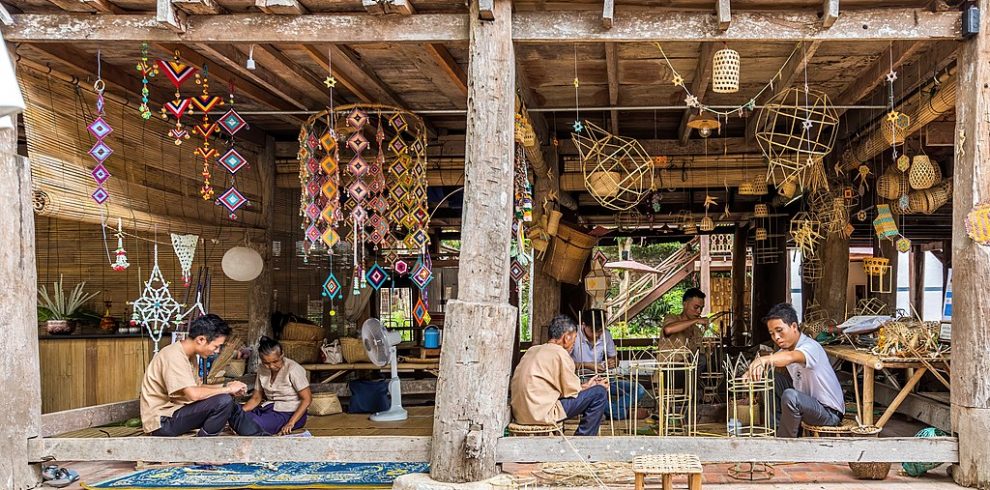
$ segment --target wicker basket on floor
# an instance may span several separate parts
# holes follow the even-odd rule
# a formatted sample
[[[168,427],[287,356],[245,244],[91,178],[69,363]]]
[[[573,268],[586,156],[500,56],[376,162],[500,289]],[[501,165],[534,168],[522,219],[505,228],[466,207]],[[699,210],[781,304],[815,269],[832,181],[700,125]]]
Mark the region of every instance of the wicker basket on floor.
[[[342,413],[342,408],[337,394],[329,392],[321,392],[319,393],[313,393],[311,403],[307,410],[308,415],[323,416]]]
[[[341,337],[340,340],[341,352],[346,363],[364,363],[371,362],[361,340],[355,338]]]
[[[279,342],[281,343],[284,355],[300,364],[315,363],[319,361],[319,350],[320,344],[315,341],[305,341],[283,340]]]
[[[246,361],[245,359],[235,359],[230,361],[226,367],[224,376],[232,378],[236,378],[245,375]]]
[[[855,478],[866,480],[882,480],[886,479],[891,468],[891,463],[887,462],[871,462],[867,463],[849,462],[848,465],[852,472]],[[860,426],[854,427],[849,431],[853,437],[877,437],[882,430],[880,427],[872,426]]]

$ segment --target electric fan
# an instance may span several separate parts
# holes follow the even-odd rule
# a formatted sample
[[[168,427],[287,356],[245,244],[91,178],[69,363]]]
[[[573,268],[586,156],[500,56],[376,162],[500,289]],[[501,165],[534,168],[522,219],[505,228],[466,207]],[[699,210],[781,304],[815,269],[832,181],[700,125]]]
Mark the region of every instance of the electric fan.
[[[391,402],[391,406],[389,410],[372,414],[369,420],[382,422],[407,420],[407,411],[402,407],[401,396],[401,387],[397,369],[396,345],[401,342],[401,333],[386,330],[379,320],[375,318],[370,318],[363,323],[361,333],[363,344],[372,363],[381,367],[391,362],[391,378],[389,382],[389,391]]]

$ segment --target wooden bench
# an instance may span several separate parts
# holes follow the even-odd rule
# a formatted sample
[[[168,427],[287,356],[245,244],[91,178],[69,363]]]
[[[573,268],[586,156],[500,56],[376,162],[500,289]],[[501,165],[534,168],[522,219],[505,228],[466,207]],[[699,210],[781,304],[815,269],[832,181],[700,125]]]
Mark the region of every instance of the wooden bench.
[[[391,368],[389,363],[384,366],[378,366],[370,362],[368,363],[314,364],[302,364],[303,368],[310,372],[317,371],[332,371],[333,373],[321,381],[321,383],[328,383],[342,376],[351,371],[358,370],[389,371]],[[427,372],[433,374],[434,376],[438,375],[439,365],[439,360],[432,362],[401,362],[396,365],[399,372]]]
[[[645,479],[647,475],[661,475],[662,479],[663,490],[672,490],[672,483],[674,475],[684,474],[688,476],[689,490],[698,490],[702,489],[702,466],[698,457],[691,454],[663,454],[661,455],[648,455],[636,456],[633,461],[633,470],[635,477],[635,490],[643,490],[645,485]]]

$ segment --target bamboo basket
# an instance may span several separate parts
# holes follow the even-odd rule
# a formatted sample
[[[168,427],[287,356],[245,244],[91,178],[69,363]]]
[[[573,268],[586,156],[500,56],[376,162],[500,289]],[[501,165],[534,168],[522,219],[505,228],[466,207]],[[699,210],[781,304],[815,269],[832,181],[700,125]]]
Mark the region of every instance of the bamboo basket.
[[[950,201],[952,193],[952,180],[947,180],[929,189],[911,192],[909,195],[909,211],[914,213],[929,214],[933,213],[942,206]]]
[[[896,168],[891,167],[895,172],[887,171],[877,179],[876,186],[876,192],[881,198],[892,200],[899,199],[907,189],[905,188],[906,183],[903,174],[896,172]]]
[[[602,197],[613,197],[617,195],[619,191],[619,183],[622,179],[622,175],[618,172],[606,171],[597,171],[590,173],[586,181],[586,186],[590,193]]]
[[[341,352],[346,363],[362,363],[371,362],[361,340],[360,339],[345,337],[341,337],[340,340]]]
[[[319,350],[320,344],[315,341],[282,340],[281,343],[284,355],[300,364],[315,363],[319,361]]]
[[[916,155],[912,161],[909,172],[909,183],[911,188],[917,190],[922,190],[930,188],[939,182],[942,178],[940,167],[926,155]]]
[[[763,175],[759,175],[753,179],[752,186],[753,191],[755,195],[764,195],[768,194],[768,188],[767,184],[766,179]]]
[[[714,221],[710,217],[704,216],[700,222],[699,227],[701,231],[709,232],[715,229]]]
[[[290,322],[285,325],[280,339],[290,341],[314,341],[318,342],[323,340],[326,336],[324,329],[320,326],[294,322]]]
[[[714,53],[712,69],[712,91],[715,93],[734,93],[739,90],[740,70],[740,56],[738,52],[729,48],[723,48]]]
[[[597,238],[580,232],[564,224],[559,224],[557,234],[554,238],[552,250],[544,265],[543,272],[562,282],[576,285],[580,283],[583,270],[593,248],[597,242]]]
[[[769,217],[769,210],[767,205],[762,203],[754,205],[754,217],[761,218],[765,218]]]
[[[875,462],[866,463],[850,462],[848,464],[855,478],[867,480],[883,480],[887,478],[891,468],[891,463]],[[881,430],[881,428],[874,426],[858,426],[850,429],[851,437],[877,437]]]
[[[330,392],[312,393],[312,401],[307,410],[307,415],[320,416],[324,416],[342,413],[342,408],[337,394]]]
[[[889,269],[889,259],[880,257],[868,257],[863,259],[863,269],[867,276],[877,276],[885,274]]]
[[[756,228],[755,233],[755,239],[758,241],[763,241],[767,240],[768,236],[767,230],[764,228]]]
[[[237,378],[242,376],[245,374],[246,364],[246,360],[242,359],[235,359],[230,361],[226,367],[225,372],[225,377]]]

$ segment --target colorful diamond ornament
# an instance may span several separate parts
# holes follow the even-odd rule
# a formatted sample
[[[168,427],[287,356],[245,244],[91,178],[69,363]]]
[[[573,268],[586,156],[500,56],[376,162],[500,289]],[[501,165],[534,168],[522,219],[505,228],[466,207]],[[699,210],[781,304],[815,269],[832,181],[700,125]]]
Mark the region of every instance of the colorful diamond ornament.
[[[222,156],[218,160],[220,164],[232,174],[234,174],[248,163],[236,149],[231,148]]]
[[[387,273],[377,262],[366,272],[366,278],[368,282],[376,291],[380,289],[385,282],[390,278]]]
[[[332,272],[331,272],[323,284],[323,296],[324,296],[332,300],[338,297],[341,293],[342,287],[340,283]]]
[[[412,312],[413,316],[416,321],[417,326],[422,326],[429,323],[430,317],[427,308],[421,297],[417,302]]]
[[[232,107],[220,118],[219,122],[220,124],[228,134],[233,135],[248,125],[246,122]]]

